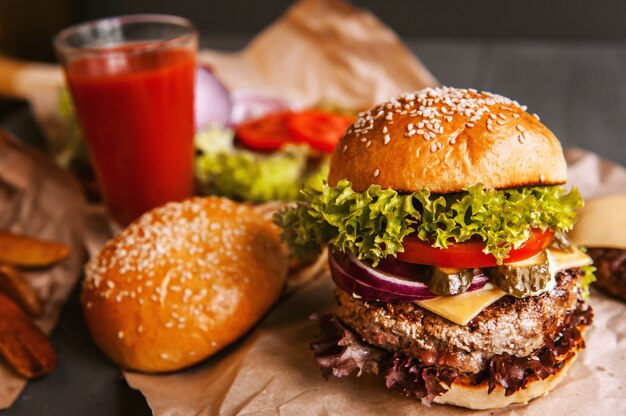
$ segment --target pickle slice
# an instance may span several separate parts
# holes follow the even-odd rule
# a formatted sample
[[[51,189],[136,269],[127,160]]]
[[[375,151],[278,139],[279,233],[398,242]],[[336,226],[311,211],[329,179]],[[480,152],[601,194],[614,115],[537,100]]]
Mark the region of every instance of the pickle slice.
[[[444,268],[432,267],[428,286],[431,291],[437,295],[446,296],[455,295],[465,293],[471,284],[474,276],[473,269],[462,269]]]
[[[518,298],[522,298],[537,295],[550,289],[554,282],[553,276],[550,272],[548,258],[544,251],[538,255],[524,261],[490,268],[486,271],[492,282],[505,292]]]

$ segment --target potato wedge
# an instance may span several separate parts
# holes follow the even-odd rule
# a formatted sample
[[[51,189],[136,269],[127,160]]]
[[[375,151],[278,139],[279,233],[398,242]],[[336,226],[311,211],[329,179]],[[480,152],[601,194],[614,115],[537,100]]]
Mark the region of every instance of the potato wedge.
[[[43,309],[42,303],[32,288],[19,271],[13,267],[8,265],[0,265],[0,291],[6,295],[20,306],[32,317],[37,317],[41,316]]]
[[[57,355],[51,343],[46,336],[18,306],[6,296],[0,294],[0,356],[19,374],[29,379],[35,378],[51,372],[56,368],[58,361]]]
[[[61,243],[42,240],[36,238],[20,235],[6,231],[0,231],[0,262],[25,267],[46,267],[58,262],[68,256],[70,252],[69,247]]]

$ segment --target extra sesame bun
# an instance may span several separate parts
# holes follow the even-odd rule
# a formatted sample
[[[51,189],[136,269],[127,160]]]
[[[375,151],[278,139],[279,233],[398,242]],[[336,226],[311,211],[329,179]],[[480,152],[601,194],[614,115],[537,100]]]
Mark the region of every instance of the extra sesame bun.
[[[277,228],[250,208],[221,198],[193,198],[179,203],[171,203],[146,213],[108,243],[87,265],[81,298],[87,323],[94,340],[111,359],[125,368],[147,372],[171,371],[183,368],[203,360],[243,335],[265,314],[280,294],[287,272],[286,259],[281,248]]]
[[[486,383],[475,385],[458,380],[454,382],[450,389],[444,394],[433,399],[435,403],[452,405],[477,410],[495,409],[517,404],[525,404],[536,398],[543,397],[556,387],[569,370],[577,355],[577,353],[564,362],[563,365],[556,374],[551,375],[542,380],[531,381],[525,388],[514,393],[508,396],[505,395],[505,389],[498,385],[490,394],[487,393],[488,387]]]
[[[403,192],[410,192],[427,188],[436,193],[458,192],[471,185],[482,184],[488,188],[501,189],[522,186],[563,184],[566,180],[566,164],[559,141],[536,117],[527,113],[526,108],[513,101],[498,95],[470,90],[443,87],[426,89],[401,96],[361,114],[335,148],[330,164],[329,183],[333,187],[340,179],[348,179],[356,191],[363,191],[373,184]]]

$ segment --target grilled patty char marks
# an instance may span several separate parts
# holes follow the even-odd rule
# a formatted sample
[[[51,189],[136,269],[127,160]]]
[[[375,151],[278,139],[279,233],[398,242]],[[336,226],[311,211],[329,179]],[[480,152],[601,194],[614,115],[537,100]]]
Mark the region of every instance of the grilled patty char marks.
[[[574,310],[578,299],[576,287],[584,274],[580,269],[571,269],[556,274],[557,286],[551,291],[541,295],[522,299],[506,296],[486,308],[465,326],[456,324],[413,303],[398,304],[362,301],[338,289],[337,296],[341,307],[339,316],[367,342],[392,352],[405,350],[426,365],[446,366],[457,369],[463,373],[476,373],[484,369],[487,360],[497,354],[507,353],[514,356],[524,357],[558,336],[566,316]]]

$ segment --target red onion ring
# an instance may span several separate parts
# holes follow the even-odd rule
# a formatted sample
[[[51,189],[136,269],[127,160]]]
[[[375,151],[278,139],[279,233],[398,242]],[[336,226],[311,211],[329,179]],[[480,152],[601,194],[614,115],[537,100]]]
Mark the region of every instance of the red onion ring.
[[[291,109],[291,106],[287,102],[281,99],[250,92],[241,91],[237,91],[232,94],[233,101],[233,105],[229,124],[236,125],[246,120],[260,117],[267,114]]]
[[[225,125],[229,122],[233,105],[231,96],[229,92],[222,82],[216,77],[210,67],[199,64],[196,69],[196,83],[194,105],[195,103],[195,119],[196,131],[206,126],[211,123],[216,122]]]
[[[330,252],[329,263],[332,277],[339,288],[350,294],[359,296],[365,299],[385,302],[400,303],[430,299],[438,296],[429,290],[423,282],[407,279],[401,276],[388,273],[372,268],[358,260],[352,255],[339,252]],[[476,275],[467,291],[479,290],[489,281],[488,277],[484,275]]]

